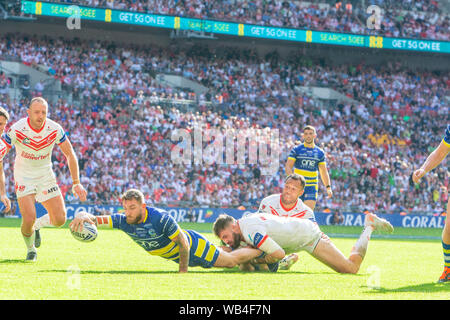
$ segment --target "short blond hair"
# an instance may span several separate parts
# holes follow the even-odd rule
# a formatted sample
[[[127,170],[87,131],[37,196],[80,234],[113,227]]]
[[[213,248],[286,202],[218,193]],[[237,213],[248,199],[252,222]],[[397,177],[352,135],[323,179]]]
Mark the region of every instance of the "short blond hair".
[[[40,103],[48,108],[48,103],[44,98],[40,97],[35,97],[30,101],[29,108],[31,108],[31,105],[36,102]]]

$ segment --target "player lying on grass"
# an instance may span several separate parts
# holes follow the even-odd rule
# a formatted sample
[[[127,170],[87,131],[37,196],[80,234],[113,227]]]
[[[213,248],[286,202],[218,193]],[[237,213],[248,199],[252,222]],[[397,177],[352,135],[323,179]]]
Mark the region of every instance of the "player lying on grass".
[[[99,216],[95,216],[85,212],[78,214],[70,224],[70,228],[74,231],[81,231],[84,222],[95,224],[99,227],[116,228],[125,232],[139,245],[152,255],[156,255],[175,262],[179,264],[179,272],[188,272],[188,267],[200,266],[204,268],[219,267],[231,268],[260,256],[263,252],[254,248],[243,248],[230,252],[222,251],[200,234],[192,230],[182,230],[173,218],[162,210],[146,206],[144,195],[139,190],[131,189],[123,194],[121,199],[125,214],[118,214]]]
[[[352,249],[350,256],[346,258],[341,252],[320,229],[317,224],[308,219],[301,219],[290,217],[281,217],[264,213],[256,213],[237,220],[227,214],[222,214],[218,217],[213,226],[214,234],[231,248],[237,248],[243,241],[265,252],[266,256],[254,259],[250,263],[266,263],[275,264],[284,258],[286,254],[302,251],[306,251],[323,263],[340,273],[357,273],[366,253],[371,233],[375,230],[393,232],[393,227],[389,222],[370,213],[366,215],[365,226],[361,235]],[[270,271],[276,271],[276,267],[272,267]]]
[[[317,224],[313,210],[304,203],[300,198],[304,193],[306,182],[305,178],[301,175],[296,173],[292,173],[286,177],[284,186],[281,193],[270,195],[262,200],[259,207],[258,213],[265,213],[283,217],[291,217],[299,219],[308,219]],[[294,253],[281,260],[279,267],[280,270],[289,270],[294,263],[298,261],[298,255],[295,253]],[[241,270],[252,271],[264,268],[264,264],[256,265],[249,262],[239,266]],[[231,251],[233,249],[225,245],[222,249]],[[247,216],[255,213],[250,213],[245,215]],[[245,242],[242,245],[247,246]]]

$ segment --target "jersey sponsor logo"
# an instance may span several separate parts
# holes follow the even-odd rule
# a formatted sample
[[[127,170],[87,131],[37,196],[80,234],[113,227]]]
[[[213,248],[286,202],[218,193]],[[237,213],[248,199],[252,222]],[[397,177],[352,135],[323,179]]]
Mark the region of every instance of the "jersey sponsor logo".
[[[302,166],[313,167],[315,166],[316,161],[314,160],[309,160],[303,159],[301,162]]]
[[[53,187],[47,190],[44,190],[43,193],[45,195],[49,194],[58,190],[58,187],[54,186],[56,187]]]
[[[46,155],[41,155],[37,156],[30,153],[28,153],[24,151],[22,151],[21,156],[26,159],[35,160],[43,160],[49,157],[50,153],[44,154]]]
[[[147,251],[149,251],[153,249],[154,248],[158,248],[159,246],[159,242],[157,241],[153,241],[139,240],[135,239],[133,240]]]

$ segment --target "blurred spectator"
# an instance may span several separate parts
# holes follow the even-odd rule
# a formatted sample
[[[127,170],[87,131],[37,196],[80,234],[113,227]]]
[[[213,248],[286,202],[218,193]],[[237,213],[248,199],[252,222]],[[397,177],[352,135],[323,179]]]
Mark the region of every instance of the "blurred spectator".
[[[337,209],[335,210],[334,210],[332,214],[333,214],[331,221],[332,226],[333,225],[342,224],[344,221],[344,217],[342,213]]]
[[[22,94],[23,97],[27,99],[29,99],[31,96],[31,88],[28,80],[25,80],[23,84],[20,87]]]
[[[7,35],[0,38],[0,55],[15,53],[25,63],[43,65],[65,86],[65,90],[73,96],[74,104],[62,99],[50,104],[51,118],[62,124],[78,154],[82,184],[87,186],[89,202],[99,204],[119,204],[121,192],[128,188],[137,187],[143,189],[150,200],[159,205],[183,205],[257,208],[261,199],[269,194],[280,192],[283,185],[285,158],[295,142],[301,139],[301,130],[306,123],[315,126],[321,139],[316,142],[327,152],[327,164],[331,176],[335,197],[326,200],[321,183],[317,211],[329,206],[332,211],[411,212],[432,213],[445,205],[444,195],[433,199],[433,193],[440,180],[448,187],[449,177],[445,165],[438,168],[418,185],[410,184],[410,176],[415,164],[422,163],[433,145],[440,141],[448,120],[449,108],[444,99],[449,83],[448,74],[414,70],[395,62],[375,67],[363,64],[331,66],[304,56],[299,52],[293,52],[288,60],[282,60],[275,52],[260,57],[254,50],[241,50],[224,47],[211,49],[196,45],[188,49],[132,46],[119,47],[113,43],[96,43],[68,40]],[[278,132],[280,139],[280,169],[273,175],[262,175],[261,165],[249,163],[248,153],[244,163],[193,163],[178,165],[171,160],[174,147],[188,147],[171,138],[174,131],[180,129],[193,133],[195,129],[215,129],[233,132],[248,130],[258,143],[267,143],[265,134]],[[191,102],[192,109],[183,109],[180,101],[190,96],[188,90],[161,85],[152,77],[137,70],[151,70],[153,74],[168,73],[184,75],[208,88],[208,93]],[[355,103],[339,101],[331,109],[297,89],[301,86],[320,86],[332,88],[353,99]],[[68,203],[75,200],[70,195],[71,179],[62,154],[57,148],[53,156],[55,170]],[[0,100],[0,104],[11,113],[11,124],[24,116],[29,99],[12,100],[5,93]],[[4,161],[5,173],[11,168],[12,155],[8,155]],[[14,184],[8,183],[8,193],[14,193]],[[247,150],[250,141],[241,139]],[[51,47],[54,54],[50,55],[45,51]],[[203,141],[201,152],[209,145]]]
[[[258,25],[353,33],[358,34],[383,35],[389,37],[400,37],[423,38],[448,41],[450,39],[448,6],[443,1],[425,0],[412,1],[406,0],[337,1],[333,0],[323,0],[319,2],[311,2],[301,1],[289,2],[282,0],[268,1],[258,0],[254,1],[242,0],[209,1],[199,0],[186,0],[182,1],[170,0],[137,0],[131,1],[119,0],[115,1],[101,0],[96,1],[88,0],[59,0],[54,2],[63,2],[88,6],[123,10],[138,12],[207,19],[221,20]],[[367,8],[373,4],[380,8],[380,21],[377,29],[367,27],[366,22],[374,12],[367,13]],[[20,1],[17,1],[15,8],[10,10],[13,14],[22,15],[20,11]]]

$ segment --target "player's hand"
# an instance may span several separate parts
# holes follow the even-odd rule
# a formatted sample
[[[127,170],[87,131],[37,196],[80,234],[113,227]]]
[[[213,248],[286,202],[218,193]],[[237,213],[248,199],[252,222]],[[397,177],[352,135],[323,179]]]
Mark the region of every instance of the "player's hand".
[[[421,169],[417,169],[419,170],[416,170],[413,174],[412,178],[414,183],[419,183],[420,179],[426,174],[425,170]]]
[[[332,197],[333,193],[331,188],[327,188],[327,197],[330,198]]]
[[[81,202],[82,200],[83,202],[87,200],[87,192],[81,184],[75,184],[74,186],[73,184],[72,190],[73,194],[79,198]]]
[[[95,224],[90,218],[90,217],[85,214],[78,214],[80,215],[76,215],[74,219],[69,225],[72,231],[76,231],[80,232],[83,230],[83,226],[84,222],[87,222],[94,225]]]
[[[9,199],[6,195],[2,195],[0,198],[0,200],[5,206],[4,212],[6,212],[10,211],[11,207],[11,203]]]

